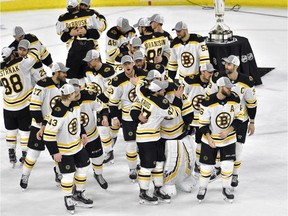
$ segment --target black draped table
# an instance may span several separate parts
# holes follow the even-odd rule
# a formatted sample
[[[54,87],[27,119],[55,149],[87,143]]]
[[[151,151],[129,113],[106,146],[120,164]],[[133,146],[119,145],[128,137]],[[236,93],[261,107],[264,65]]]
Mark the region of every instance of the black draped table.
[[[208,50],[209,48],[210,61],[213,65],[218,71],[224,71],[225,69],[224,65],[222,63],[221,59],[230,55],[234,55],[238,57],[239,57],[241,63],[238,69],[239,73],[244,73],[253,77],[255,81],[256,85],[258,85],[262,84],[261,77],[258,71],[257,66],[253,52],[249,42],[247,38],[239,36],[233,36],[236,40],[236,41],[229,43],[226,44],[214,43],[207,42]]]

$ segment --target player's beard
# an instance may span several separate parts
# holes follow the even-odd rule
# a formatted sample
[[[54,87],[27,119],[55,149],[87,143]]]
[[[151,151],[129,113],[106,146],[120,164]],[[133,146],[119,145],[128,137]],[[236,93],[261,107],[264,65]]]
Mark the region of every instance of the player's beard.
[[[231,95],[231,91],[227,92],[226,91],[222,89],[221,93],[226,97],[229,97]]]

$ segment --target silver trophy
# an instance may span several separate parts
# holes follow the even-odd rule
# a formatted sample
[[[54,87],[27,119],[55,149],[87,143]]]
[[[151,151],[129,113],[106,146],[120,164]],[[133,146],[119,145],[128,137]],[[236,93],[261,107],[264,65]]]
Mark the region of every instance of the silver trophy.
[[[226,0],[214,0],[214,5],[216,21],[216,25],[210,30],[208,40],[207,42],[218,43],[226,43],[233,42],[233,33],[230,29],[224,22],[225,1]]]

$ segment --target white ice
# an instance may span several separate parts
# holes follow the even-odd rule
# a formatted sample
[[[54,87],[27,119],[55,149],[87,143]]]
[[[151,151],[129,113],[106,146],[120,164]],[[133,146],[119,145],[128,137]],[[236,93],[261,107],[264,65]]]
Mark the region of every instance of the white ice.
[[[225,22],[233,30],[235,35],[243,36],[248,38],[255,55],[258,67],[275,67],[276,69],[262,77],[263,85],[257,87],[258,107],[256,121],[256,134],[247,138],[244,148],[244,156],[239,178],[240,182],[238,187],[235,191],[235,199],[233,204],[225,203],[222,198],[221,189],[221,181],[218,180],[210,184],[204,202],[199,205],[196,199],[197,187],[190,193],[179,192],[172,200],[171,204],[160,204],[156,206],[143,206],[137,203],[139,190],[137,183],[131,183],[128,179],[128,169],[125,159],[125,144],[120,133],[116,146],[116,155],[115,164],[105,165],[104,170],[104,175],[110,185],[107,191],[102,190],[94,179],[90,170],[87,182],[87,195],[94,200],[94,209],[83,209],[77,208],[75,215],[117,216],[150,215],[156,216],[171,215],[196,215],[271,216],[287,216],[287,71],[287,9],[251,8],[245,7],[240,10],[245,11],[282,16],[282,17],[226,11],[225,16]],[[23,193],[19,185],[21,173],[21,168],[18,163],[16,168],[12,169],[8,160],[8,151],[5,142],[5,129],[2,119],[0,126],[1,150],[1,215],[10,216],[20,215],[25,216],[61,216],[69,214],[65,210],[62,191],[54,185],[53,162],[47,151],[42,153],[30,176],[28,189]],[[67,52],[65,46],[61,41],[55,30],[55,24],[60,14],[65,13],[64,9],[1,13],[1,48],[8,45],[13,41],[12,28],[17,25],[22,26],[27,33],[34,33],[47,47],[55,61],[65,62]],[[204,10],[200,7],[184,6],[170,7],[126,7],[96,8],[107,17],[109,27],[115,26],[117,17],[123,16],[129,19],[131,25],[137,22],[140,17],[146,17],[156,13],[162,14],[165,18],[164,29],[176,36],[171,30],[177,22],[182,20],[187,23],[190,31],[206,36],[215,23],[214,10]],[[101,37],[100,42],[101,52],[104,57],[104,49],[105,33]],[[18,159],[21,153],[19,147],[17,151]],[[3,112],[1,112],[0,118],[3,119]]]

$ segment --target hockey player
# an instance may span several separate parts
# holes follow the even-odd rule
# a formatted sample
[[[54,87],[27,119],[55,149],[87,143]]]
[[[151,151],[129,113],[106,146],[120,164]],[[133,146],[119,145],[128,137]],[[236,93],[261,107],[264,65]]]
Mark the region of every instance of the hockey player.
[[[1,66],[0,77],[1,83],[4,87],[3,100],[4,124],[7,131],[6,134],[6,142],[8,147],[10,164],[11,163],[13,168],[17,161],[16,154],[17,134],[19,133],[20,137],[20,141],[22,152],[22,156],[19,160],[23,162],[26,155],[27,150],[27,146],[30,129],[31,122],[31,118],[29,108],[30,101],[33,88],[32,83],[31,73],[31,69],[36,62],[37,62],[40,57],[36,54],[40,52],[32,52],[27,55],[24,59],[22,57],[16,58],[11,48],[5,47],[2,50],[1,55],[4,61],[1,62]]]
[[[74,78],[68,82],[73,85],[76,93],[80,92],[78,102],[80,103],[81,115],[81,123],[86,131],[87,132],[88,142],[85,146],[86,151],[87,151],[92,164],[94,176],[98,183],[103,189],[107,189],[108,185],[107,181],[103,178],[103,150],[101,141],[98,132],[96,125],[96,118],[94,117],[95,113],[93,112],[101,112],[103,120],[101,121],[101,125],[108,127],[109,123],[108,122],[108,109],[106,105],[99,100],[96,96],[97,95],[96,91],[92,91],[87,88],[88,90],[84,89],[80,91],[81,86],[79,80]]]
[[[51,68],[53,63],[52,57],[48,50],[47,49],[38,38],[33,34],[29,34],[31,33],[26,34],[21,26],[15,26],[13,30],[13,35],[15,39],[9,46],[12,50],[16,51],[18,47],[19,42],[24,39],[28,40],[30,43],[30,47],[31,49],[34,48],[40,53],[40,59],[44,65],[45,65]]]
[[[253,135],[255,131],[255,120],[257,105],[257,101],[255,87],[255,83],[253,78],[242,73],[236,72],[240,64],[240,61],[238,57],[233,55],[231,55],[226,58],[223,58],[223,64],[225,64],[225,73],[215,73],[207,90],[207,94],[210,94],[218,90],[215,84],[219,78],[223,76],[227,76],[231,80],[234,85],[232,91],[236,93],[239,97],[241,102],[241,109],[243,109],[244,115],[244,121],[236,132],[237,136],[236,149],[236,159],[234,165],[233,176],[231,186],[236,188],[238,185],[238,175],[239,169],[241,165],[242,153],[243,145],[246,139],[247,133],[248,131],[248,135]]]
[[[117,25],[109,29],[106,34],[106,63],[111,64],[111,65],[116,67],[121,62],[121,58],[128,52],[128,44],[131,39],[137,36],[136,33],[135,29],[131,26],[130,27],[128,19],[121,17],[120,16],[117,20]]]
[[[166,31],[163,29],[164,17],[159,14],[155,14],[153,15],[149,18],[150,24],[155,34],[155,32],[158,32],[164,34],[164,35],[169,41],[170,42],[174,41],[173,40],[172,36]]]
[[[164,81],[164,73],[165,69],[164,66],[158,63],[156,63],[148,62],[144,56],[143,52],[142,52],[139,50],[137,50],[133,55],[133,59],[137,68],[142,69],[145,71],[156,70],[162,74]]]
[[[193,127],[196,129],[195,135],[196,149],[196,161],[194,169],[195,174],[199,174],[200,169],[200,165],[199,161],[201,148],[201,139],[202,135],[200,130],[199,129],[199,117],[200,105],[205,96],[205,90],[207,87],[215,69],[211,63],[205,63],[207,64],[202,64],[200,67],[200,73],[198,74],[185,77],[184,82],[185,88],[185,92],[188,98],[188,100],[192,101],[193,107],[193,121],[191,125]]]
[[[49,118],[43,134],[43,139],[45,144],[53,158],[59,165],[60,170],[63,176],[61,180],[61,188],[64,193],[64,202],[68,212],[73,214],[76,206],[93,208],[93,201],[85,197],[85,185],[87,177],[87,173],[90,164],[89,155],[83,146],[87,144],[88,140],[84,127],[81,123],[81,112],[80,105],[76,102],[79,97],[79,93],[75,92],[74,86],[70,84],[64,84],[61,89],[62,95],[61,100],[57,101],[55,105],[52,109],[52,112]],[[74,183],[75,185],[74,191],[73,188]]]
[[[220,152],[222,187],[222,192],[225,198],[232,202],[234,197],[230,189],[231,187],[231,182],[235,157],[236,130],[239,127],[243,120],[243,114],[240,108],[240,99],[237,94],[231,92],[231,88],[235,87],[227,77],[221,77],[217,82],[218,89],[217,93],[210,95],[203,100],[200,106],[200,117],[199,119],[200,129],[203,134],[201,140],[200,166],[199,191],[197,195],[197,200],[202,201],[205,197],[212,170],[215,163],[217,152]]]
[[[190,76],[199,73],[199,66],[210,61],[209,57],[208,48],[205,42],[203,37],[197,34],[188,34],[188,28],[187,24],[182,21],[179,21],[172,30],[176,31],[177,36],[172,42],[170,46],[171,50],[171,54],[167,68],[169,77],[174,80],[175,79],[183,80],[186,76]]]
[[[180,98],[183,92],[183,87],[174,92],[175,98],[172,106],[164,96],[165,90],[168,86],[168,82],[155,80],[150,83],[148,87],[150,91],[144,96],[138,99],[136,103],[136,110],[132,107],[130,114],[134,121],[139,123],[137,127],[136,136],[137,145],[139,150],[140,162],[141,167],[139,171],[138,179],[140,188],[140,204],[158,204],[158,199],[161,201],[170,203],[171,198],[168,194],[163,193],[161,189],[163,185],[163,169],[165,158],[165,145],[160,136],[160,125],[164,118],[170,119],[175,118],[180,114],[180,108],[182,105]],[[154,196],[152,197],[147,194],[149,187],[151,176],[155,187],[154,192]]]
[[[137,122],[134,122],[129,113],[130,108],[135,99],[136,95],[135,90],[135,86],[130,80],[131,78],[136,76],[140,79],[142,79],[148,74],[140,69],[134,68],[134,62],[131,56],[126,55],[122,57],[121,62],[124,69],[123,73],[119,74],[113,78],[110,93],[109,104],[113,126],[119,127],[122,123],[123,136],[126,143],[126,157],[130,171],[129,176],[130,180],[135,180],[137,177],[137,172],[136,168],[137,164],[137,146],[135,141],[136,139],[136,132]],[[118,106],[121,101],[122,117],[121,124],[118,115]]]
[[[41,79],[45,78],[47,76],[46,73],[46,72],[43,67],[42,61],[38,59],[31,69],[32,82],[33,88],[37,82]],[[24,39],[22,39],[19,43],[18,45],[17,52],[19,56],[20,57],[25,58],[29,52],[34,52],[35,50],[37,54],[39,52],[34,48],[30,48],[30,43],[28,40]]]
[[[91,50],[87,52],[85,59],[83,59],[88,65],[86,72],[86,85],[92,89],[95,89],[97,93],[97,97],[103,102],[107,104],[109,100],[109,93],[107,90],[110,86],[113,78],[116,74],[114,69],[110,64],[102,63],[99,51]],[[102,122],[102,118],[99,112],[97,115],[97,119],[98,128],[100,136],[103,146],[105,154],[104,163],[106,163],[110,161],[113,162],[114,156],[113,150],[113,146],[115,145],[119,128],[111,126],[111,127],[106,126],[102,126],[102,124],[98,124]],[[111,119],[108,121],[111,122]]]
[[[33,90],[30,105],[30,111],[32,118],[31,130],[28,142],[28,151],[24,163],[22,170],[22,174],[21,178],[20,185],[22,189],[26,189],[28,185],[28,180],[32,170],[37,161],[39,157],[41,152],[45,150],[44,144],[42,140],[42,135],[46,124],[47,118],[56,102],[61,96],[61,92],[60,88],[66,83],[66,79],[68,68],[64,66],[64,64],[58,62],[53,64],[52,71],[52,77],[48,77],[37,82],[37,83]],[[57,165],[53,168],[56,176],[55,181],[60,184],[61,178],[60,173]]]
[[[142,45],[145,49],[145,53],[146,59],[148,62],[159,63],[165,66],[167,65],[170,54],[169,42],[167,38],[166,38],[164,34],[158,32],[154,33],[147,18],[141,18],[137,21],[139,22],[133,26],[139,27],[138,28],[138,30],[141,36],[140,35],[141,42],[142,40]]]
[[[94,11],[96,10],[90,8],[91,4],[91,0],[81,0],[79,6],[80,11],[83,10],[90,12],[90,11],[94,12],[95,16],[96,14],[96,19],[99,20],[100,24],[101,23],[103,24],[99,26],[98,31],[101,33],[106,30],[107,26],[107,22],[105,16],[101,14],[97,11]]]
[[[56,25],[57,34],[60,35],[61,40],[67,44],[68,51],[68,55],[66,61],[66,66],[70,68],[67,74],[67,78],[78,78],[81,82],[81,86],[84,86],[85,81],[84,78],[84,70],[86,66],[86,63],[82,61],[88,51],[95,48],[97,49],[98,42],[96,41],[99,39],[100,35],[99,29],[102,29],[104,24],[96,18],[94,11],[83,10],[79,11],[78,4],[78,0],[67,0],[67,8],[68,12],[60,16]]]

